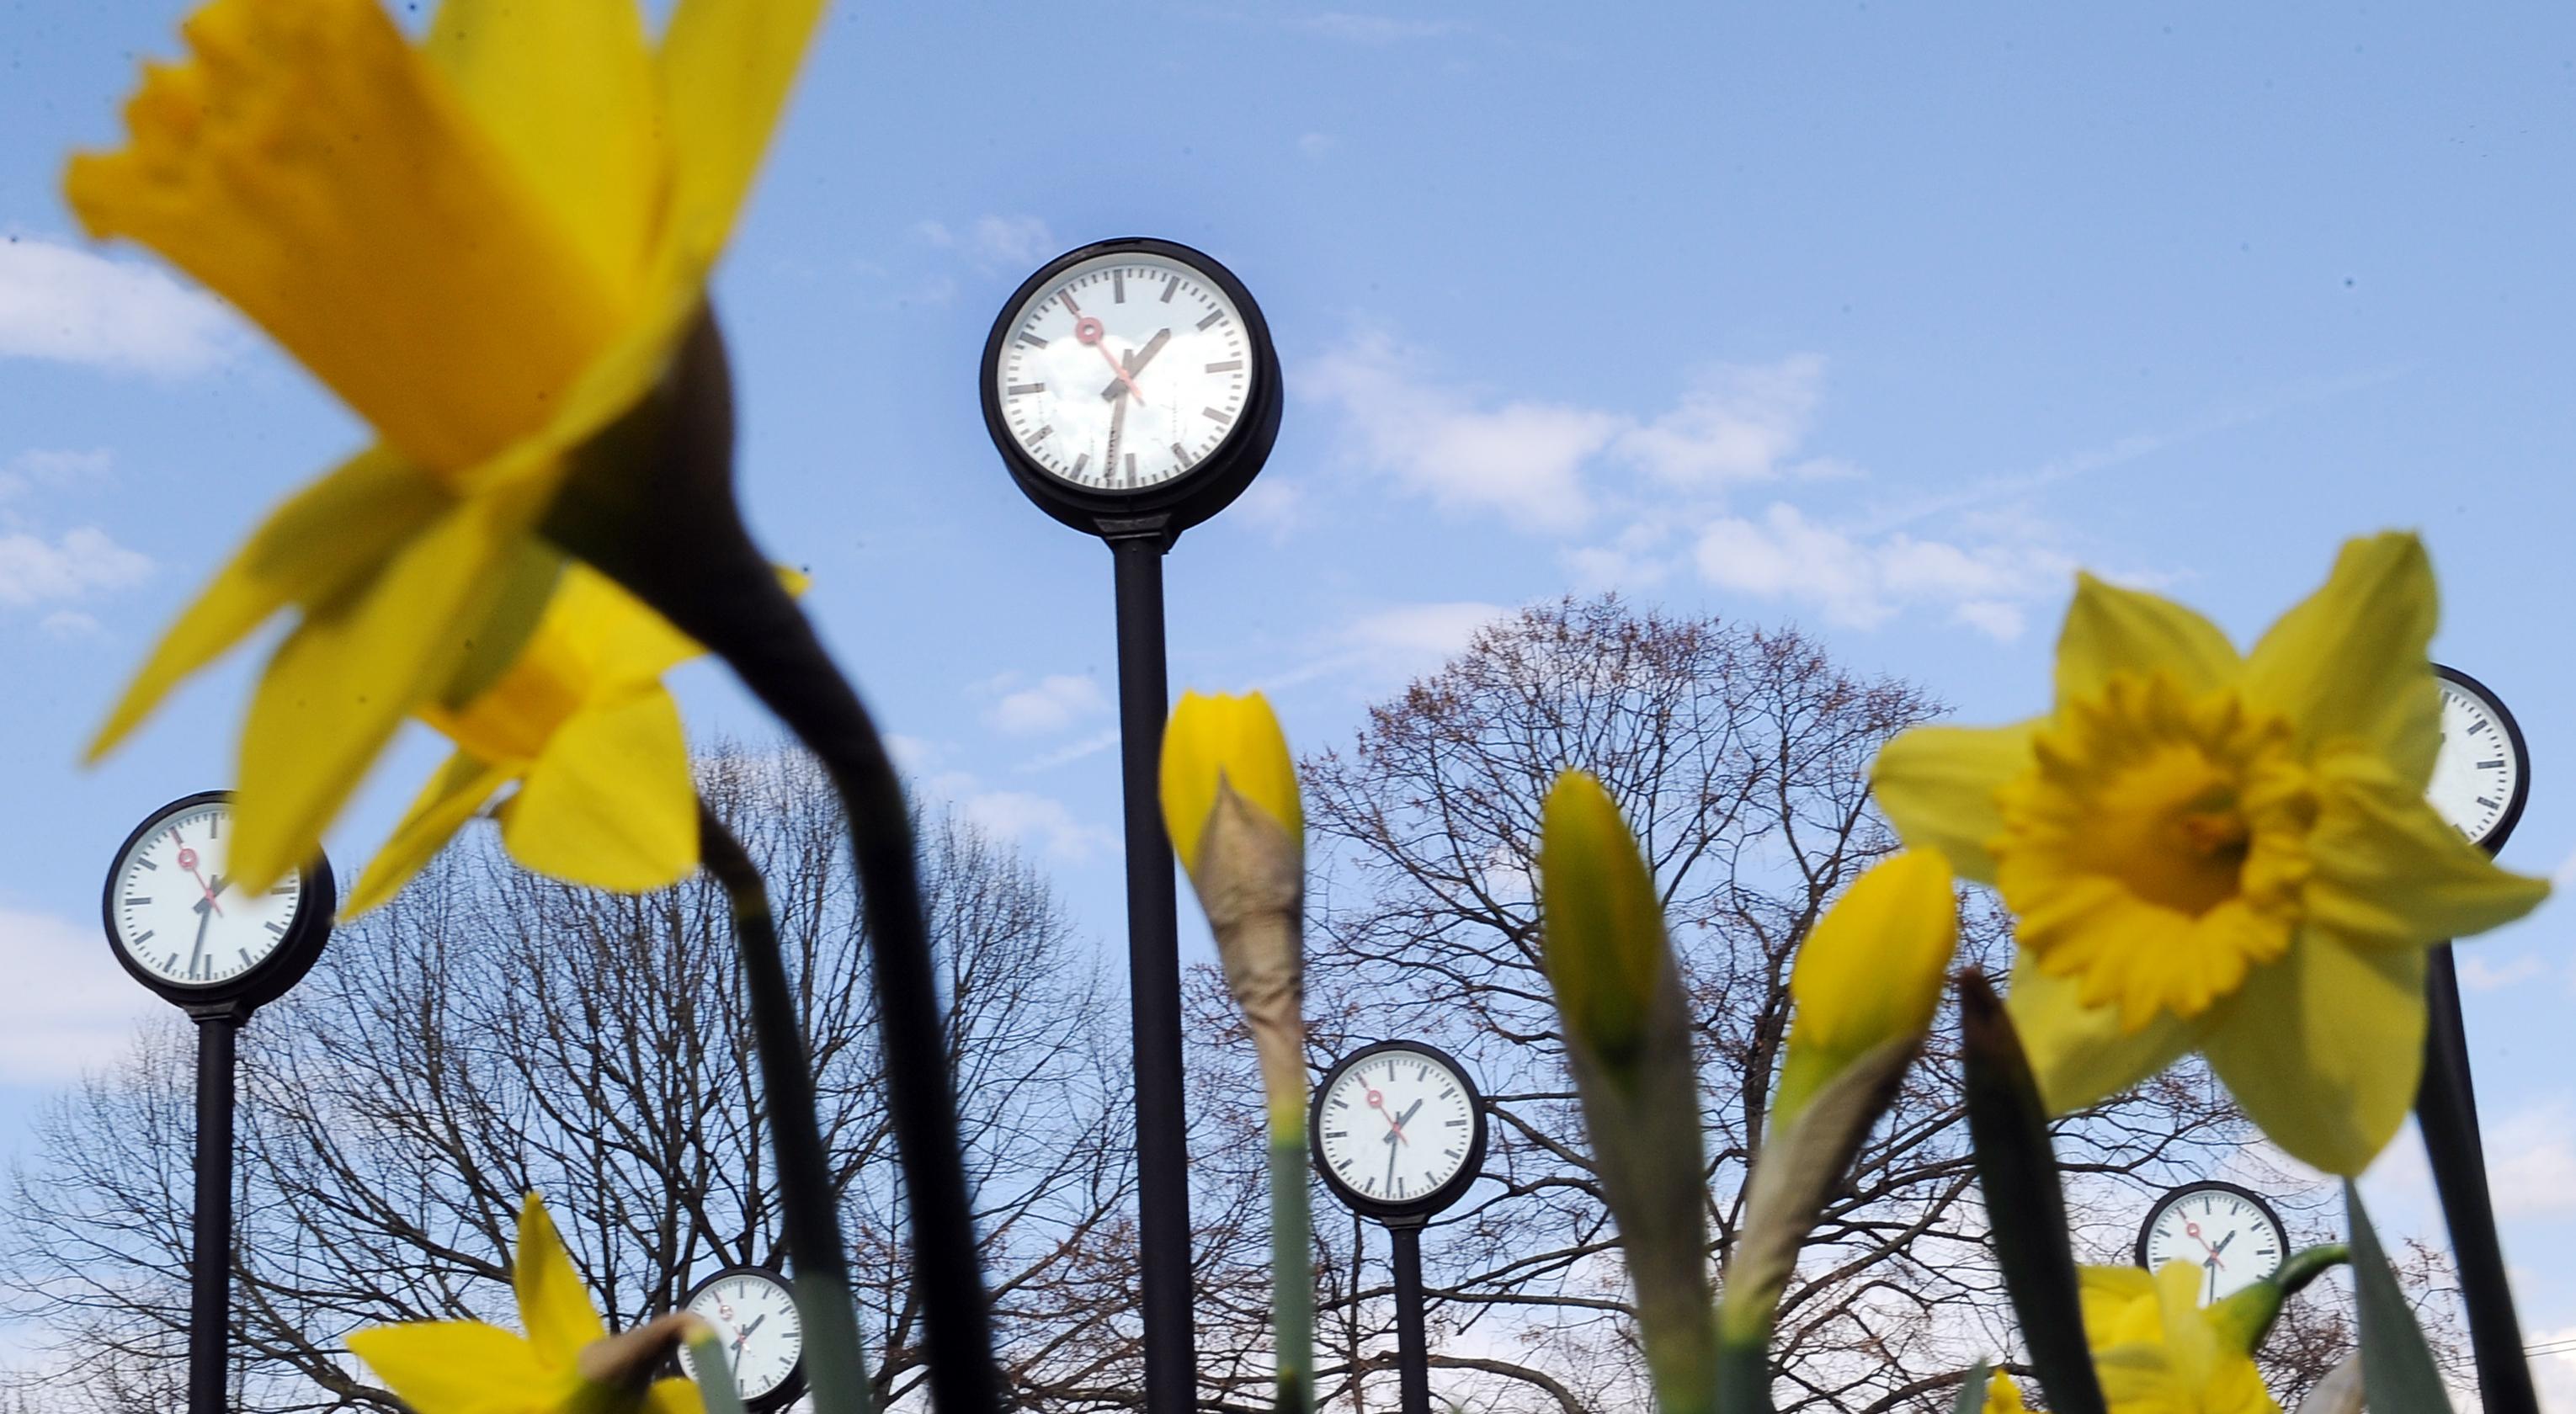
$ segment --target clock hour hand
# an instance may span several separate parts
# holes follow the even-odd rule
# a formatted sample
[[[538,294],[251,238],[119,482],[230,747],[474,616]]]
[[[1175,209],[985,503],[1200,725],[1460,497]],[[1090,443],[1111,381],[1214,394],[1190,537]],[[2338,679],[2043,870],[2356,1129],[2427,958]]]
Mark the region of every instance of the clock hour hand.
[[[1134,390],[1132,375],[1142,371],[1147,363],[1167,344],[1172,332],[1168,328],[1159,331],[1142,347],[1121,357],[1122,377],[1103,388],[1102,400],[1115,400],[1123,386]]]

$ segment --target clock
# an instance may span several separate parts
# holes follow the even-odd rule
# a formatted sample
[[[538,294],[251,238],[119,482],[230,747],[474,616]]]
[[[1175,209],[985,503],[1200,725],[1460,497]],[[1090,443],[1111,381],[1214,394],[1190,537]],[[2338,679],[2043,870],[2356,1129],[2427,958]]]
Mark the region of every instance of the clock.
[[[1358,1212],[1392,1223],[1417,1223],[1453,1204],[1479,1176],[1485,1147],[1486,1127],[1481,1095],[1459,1064],[1437,1048],[1413,1041],[1381,1041],[1344,1056],[1325,1075],[1312,1104],[1309,1138],[1317,1168],[1334,1195]]]
[[[756,1414],[785,1407],[805,1391],[802,1324],[788,1284],[777,1274],[761,1267],[737,1266],[722,1269],[698,1285],[687,1298],[684,1307],[714,1328],[745,1406]],[[693,1379],[700,1377],[693,1356],[684,1344],[681,1354],[682,1369]]]
[[[2495,694],[2468,674],[2435,664],[2441,696],[2441,744],[2426,792],[2430,805],[2469,840],[2492,853],[2501,847],[2521,816],[2529,793],[2529,756],[2516,720]]]
[[[337,893],[328,861],[321,855],[256,894],[245,892],[228,871],[230,794],[218,791],[190,795],[160,807],[135,828],[115,854],[101,904],[110,949],[127,972],[165,999],[194,1012],[246,1012],[281,995],[307,972],[329,936]]]
[[[2171,1261],[2183,1261],[2202,1268],[2201,1303],[2206,1306],[2279,1272],[2287,1249],[2285,1228],[2276,1212],[2258,1195],[2242,1187],[2218,1181],[2202,1181],[2174,1188],[2157,1200],[2143,1223],[2135,1251],[2139,1264],[2153,1270]]]
[[[1276,436],[1282,399],[1279,369],[1266,323],[1250,294],[1225,267],[1201,252],[1169,241],[1129,238],[1086,245],[1058,257],[1029,277],[1005,304],[988,337],[981,370],[981,400],[989,432],[1023,492],[1056,519],[1097,535],[1131,533],[1141,522],[1166,538],[1213,515],[1241,493],[1266,460]]]

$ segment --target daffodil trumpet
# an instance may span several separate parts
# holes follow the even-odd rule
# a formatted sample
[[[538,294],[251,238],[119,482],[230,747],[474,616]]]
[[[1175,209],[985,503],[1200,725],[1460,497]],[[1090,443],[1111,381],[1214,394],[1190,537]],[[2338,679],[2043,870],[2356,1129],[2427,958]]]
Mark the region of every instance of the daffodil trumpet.
[[[796,1259],[791,1287],[806,1338],[804,1359],[815,1408],[823,1414],[869,1414],[873,1388],[866,1367],[827,1152],[816,1116],[815,1091],[805,1043],[762,875],[748,854],[719,817],[700,800],[698,828],[705,869],[726,893],[743,967],[772,1148],[778,1165],[780,1209],[787,1246]]]
[[[1187,692],[1166,724],[1160,756],[1158,793],[1166,830],[1211,926],[1227,986],[1253,1040],[1266,1100],[1272,1241],[1275,1407],[1284,1414],[1305,1414],[1313,1400],[1313,1267],[1307,1139],[1307,1077],[1303,1012],[1303,818],[1295,765],[1275,715],[1259,692],[1239,697]]]

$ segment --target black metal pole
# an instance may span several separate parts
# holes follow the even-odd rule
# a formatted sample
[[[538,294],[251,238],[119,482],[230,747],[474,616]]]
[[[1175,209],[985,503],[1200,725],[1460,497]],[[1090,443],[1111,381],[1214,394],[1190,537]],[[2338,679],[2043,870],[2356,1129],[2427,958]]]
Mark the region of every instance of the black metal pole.
[[[1170,541],[1159,524],[1141,534],[1108,538],[1114,559],[1139,1205],[1139,1259],[1144,1348],[1145,1407],[1149,1414],[1189,1414],[1195,1403],[1195,1360],[1176,905],[1173,858],[1160,815],[1158,779],[1162,732],[1169,709],[1161,558]]]
[[[1396,1307],[1401,1404],[1401,1414],[1431,1414],[1427,1372],[1428,1361],[1418,1224],[1390,1224],[1391,1260]]]
[[[227,1010],[198,1014],[198,1057],[189,1341],[189,1414],[222,1414],[226,1407],[229,1366],[229,1302],[234,1130],[235,1033],[243,1018]]]
[[[2425,1065],[2417,1111],[2429,1162],[2450,1233],[2469,1325],[2482,1402],[2489,1414],[2537,1414],[2539,1406],[2520,1336],[2487,1183],[2455,965],[2450,944],[2432,949],[2427,978],[2428,1022]]]

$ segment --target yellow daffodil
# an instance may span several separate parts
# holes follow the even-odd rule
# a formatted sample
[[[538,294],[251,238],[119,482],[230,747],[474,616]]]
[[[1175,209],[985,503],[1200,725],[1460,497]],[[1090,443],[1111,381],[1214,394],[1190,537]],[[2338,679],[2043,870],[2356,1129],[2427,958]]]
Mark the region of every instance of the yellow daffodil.
[[[2264,1386],[2250,1354],[2230,1330],[2197,1304],[2203,1273],[2187,1262],[2173,1261],[2153,1273],[2134,1267],[2084,1267],[2079,1269],[2082,1316],[2087,1341],[2110,1414],[2279,1414],[2279,1408]]]
[[[407,712],[426,703],[461,706],[497,677],[540,614],[562,557],[532,532],[567,473],[567,457],[647,393],[701,312],[705,279],[724,245],[821,7],[821,0],[679,0],[658,48],[648,44],[635,0],[447,0],[415,46],[374,0],[214,0],[186,21],[187,61],[150,67],[126,110],[128,146],[72,160],[65,192],[90,233],[148,244],[255,319],[375,429],[376,442],[279,507],[165,636],[98,734],[92,757],[113,747],[175,686],[281,610],[298,616],[260,681],[243,733],[233,862],[254,888],[305,857]]]
[[[2001,729],[1915,728],[1888,744],[1872,774],[1877,798],[1910,844],[1940,848],[1964,875],[1995,885],[2019,921],[2010,1007],[2049,1107],[2063,1113],[2125,1088],[2197,1048],[2253,1120],[2289,1153],[2330,1172],[2356,1174],[2382,1149],[2414,1102],[2423,1049],[2427,947],[2511,921],[2540,902],[2547,884],[2501,871],[2435,814],[2423,797],[2439,742],[2437,691],[2426,654],[2436,615],[2434,578],[2414,536],[2392,533],[2348,543],[2326,583],[2241,656],[2207,619],[2159,597],[2082,577],[2059,644],[2054,705],[2048,716]]]
[[[698,863],[697,798],[678,708],[659,680],[664,672],[703,650],[647,607],[588,566],[570,566],[541,624],[500,680],[461,708],[427,707],[421,715],[458,745],[364,874],[346,907],[353,916],[389,899],[506,783],[519,786],[497,811],[504,844],[521,865],[569,882],[635,893],[683,879]]]
[[[685,1378],[652,1379],[652,1372],[696,1319],[678,1314],[612,1338],[593,1306],[541,1201],[532,1193],[524,1200],[512,1276],[524,1336],[482,1322],[422,1322],[362,1329],[348,1336],[348,1348],[370,1366],[399,1399],[419,1414],[639,1414],[703,1414],[697,1387]]]
[[[1795,1009],[1772,1113],[1775,1126],[1788,1126],[1819,1087],[1861,1055],[1902,1036],[1921,1036],[1931,1027],[1958,937],[1957,906],[1949,863],[1936,850],[1922,849],[1893,855],[1865,872],[1813,927],[1798,950],[1789,985]]]
[[[1295,766],[1274,712],[1259,691],[1241,697],[1185,692],[1165,728],[1159,790],[1167,831],[1184,866],[1195,876],[1222,783],[1267,817],[1302,848],[1302,808]]]
[[[2026,1406],[2018,1387],[2004,1371],[1996,1370],[1991,1374],[1983,1407],[1983,1414],[2025,1414]]]
[[[1661,897],[1637,844],[1608,793],[1589,772],[1570,770],[1562,772],[1543,804],[1539,853],[1543,961],[1557,1005],[1571,1038],[1618,1070],[1632,1063],[1644,1045],[1657,992],[1672,972]]]

